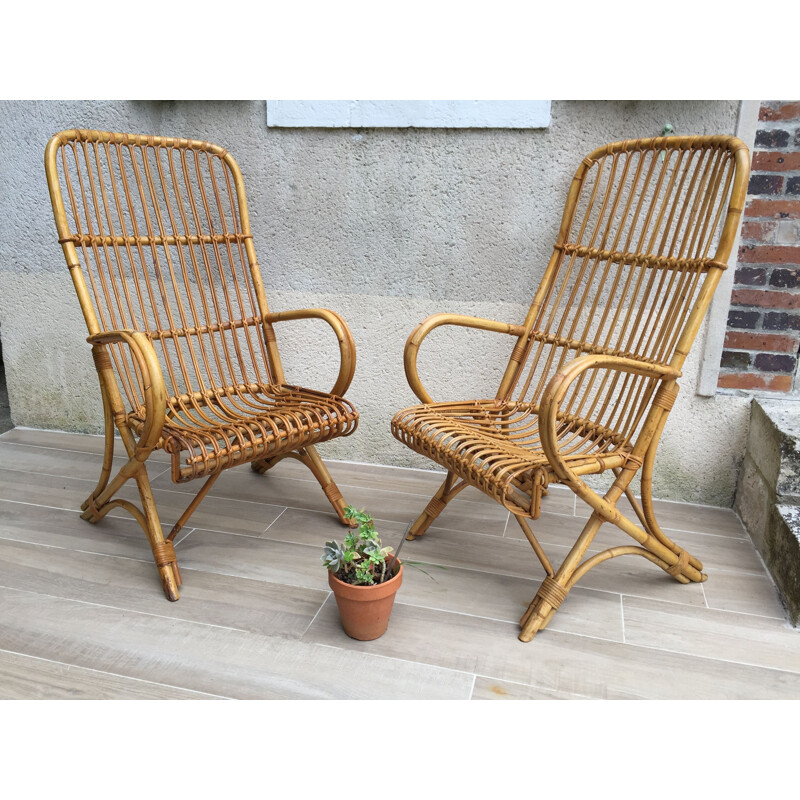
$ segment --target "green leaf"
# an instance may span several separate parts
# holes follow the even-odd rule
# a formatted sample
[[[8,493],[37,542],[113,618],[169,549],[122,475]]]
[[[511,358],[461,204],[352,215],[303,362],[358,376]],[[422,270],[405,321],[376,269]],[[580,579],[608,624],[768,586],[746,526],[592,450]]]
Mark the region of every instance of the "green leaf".
[[[384,579],[386,570],[385,559],[387,554],[393,550],[389,547],[382,548],[379,533],[375,530],[373,517],[363,509],[358,510],[349,505],[345,508],[344,515],[348,520],[357,522],[357,528],[352,528],[345,536],[343,546],[334,541],[326,543],[322,559],[324,565],[344,580],[355,585],[373,585],[377,575],[379,581]]]

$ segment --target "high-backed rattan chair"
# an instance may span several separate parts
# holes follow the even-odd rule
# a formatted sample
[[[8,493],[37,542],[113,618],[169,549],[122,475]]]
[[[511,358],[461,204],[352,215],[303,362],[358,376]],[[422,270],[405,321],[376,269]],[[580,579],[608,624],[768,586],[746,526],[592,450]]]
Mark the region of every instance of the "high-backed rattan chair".
[[[398,412],[391,423],[397,439],[448,469],[443,484],[410,530],[409,540],[422,535],[453,497],[469,484],[477,487],[513,513],[547,574],[521,621],[520,640],[528,641],[547,624],[576,582],[589,570],[608,559],[627,554],[642,555],[682,583],[706,580],[701,563],[664,535],[655,518],[652,497],[652,471],[657,444],[678,392],[677,379],[728,259],[740,221],[749,175],[749,152],[740,140],[722,135],[631,140],[610,144],[593,151],[579,166],[570,188],[554,251],[525,320],[517,325],[451,314],[435,314],[416,327],[405,346],[405,368],[410,387],[423,403]],[[421,384],[416,365],[419,346],[432,329],[445,324],[471,327],[512,336],[516,340],[495,399],[435,403]],[[591,507],[592,513],[562,565],[555,570],[526,520],[539,517],[541,498],[550,483],[563,483]],[[602,523],[612,522],[639,544],[613,547],[583,559]],[[602,497],[580,477],[612,470],[612,486]],[[616,503],[625,493],[641,525],[622,515]],[[641,467],[641,506],[628,487]]]
[[[101,389],[105,419],[105,454],[99,484],[82,506],[84,519],[96,523],[117,506],[133,514],[147,534],[167,598],[177,601],[180,576],[172,540],[224,469],[247,463],[261,473],[289,455],[310,467],[344,525],[342,496],[316,451],[315,444],[354,432],[359,416],[343,397],[355,372],[355,348],[348,326],[338,314],[322,308],[270,313],[253,244],[243,181],[237,162],[222,148],[207,142],[72,129],[53,136],[45,153],[46,174],[59,237],[85,319]],[[341,358],[337,381],[329,394],[286,384],[273,327],[277,322],[318,317],[332,327],[339,343]],[[163,535],[146,468],[147,457],[158,448],[171,454],[172,480],[180,483],[203,477],[205,482],[169,534]],[[112,479],[115,425],[129,458]],[[115,495],[129,479],[137,482],[142,508]]]

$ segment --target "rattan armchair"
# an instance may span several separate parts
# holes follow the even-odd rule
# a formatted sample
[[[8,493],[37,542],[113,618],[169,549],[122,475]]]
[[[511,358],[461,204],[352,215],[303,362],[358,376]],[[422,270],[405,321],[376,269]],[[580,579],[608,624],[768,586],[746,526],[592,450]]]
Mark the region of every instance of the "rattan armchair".
[[[252,239],[243,180],[235,160],[222,148],[207,142],[72,129],[54,135],[46,147],[45,168],[58,234],[88,329],[104,406],[105,428],[104,461],[98,485],[83,504],[83,518],[95,524],[114,508],[123,508],[137,520],[147,535],[167,599],[178,600],[181,580],[172,540],[225,469],[248,463],[262,473],[287,456],[297,458],[311,469],[343,524],[345,503],[314,445],[355,431],[359,415],[344,396],[355,372],[355,346],[348,327],[338,314],[322,308],[273,313],[269,310]],[[330,325],[340,347],[340,371],[329,394],[286,384],[274,329],[277,323],[313,317]],[[163,535],[147,471],[147,458],[159,448],[171,455],[171,480],[181,483],[202,477],[206,480],[167,536]],[[127,453],[127,463],[112,477],[115,426]],[[141,507],[115,495],[129,479],[137,484]]]
[[[405,348],[405,369],[409,385],[422,404],[397,412],[391,424],[394,437],[448,470],[443,484],[411,528],[408,539],[420,537],[454,497],[467,485],[475,486],[507,508],[516,519],[547,574],[522,618],[520,640],[529,642],[537,631],[544,629],[575,583],[589,570],[611,558],[630,554],[643,556],[681,583],[705,581],[702,564],[665,535],[654,516],[652,477],[656,447],[678,392],[677,380],[731,252],[745,200],[749,171],[749,152],[740,140],[722,135],[631,140],[610,144],[593,151],[580,165],[571,184],[554,251],[524,322],[512,324],[450,314],[436,314],[412,331]],[[493,399],[434,403],[417,374],[417,353],[424,338],[439,325],[461,325],[510,336],[516,339],[498,391]],[[553,482],[566,485],[592,509],[590,517],[561,566],[555,570],[527,520],[539,517],[542,497]],[[614,547],[584,558],[599,528],[610,521],[637,543]],[[602,496],[581,479],[583,475],[613,471],[612,486]],[[640,523],[623,516],[616,503],[625,493]],[[630,489],[631,480],[641,468],[641,506]]]

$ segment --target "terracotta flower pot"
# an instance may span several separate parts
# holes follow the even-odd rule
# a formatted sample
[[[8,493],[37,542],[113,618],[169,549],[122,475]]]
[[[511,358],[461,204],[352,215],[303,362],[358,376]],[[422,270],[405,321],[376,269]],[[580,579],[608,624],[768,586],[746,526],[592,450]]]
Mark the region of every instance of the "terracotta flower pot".
[[[346,583],[336,578],[329,570],[328,574],[329,584],[335,596],[344,630],[352,638],[364,641],[376,639],[386,631],[396,593],[402,582],[403,564],[398,561],[399,567],[395,575],[390,580],[380,584],[369,586],[357,586]],[[393,568],[395,559],[390,556],[387,560],[388,568]]]

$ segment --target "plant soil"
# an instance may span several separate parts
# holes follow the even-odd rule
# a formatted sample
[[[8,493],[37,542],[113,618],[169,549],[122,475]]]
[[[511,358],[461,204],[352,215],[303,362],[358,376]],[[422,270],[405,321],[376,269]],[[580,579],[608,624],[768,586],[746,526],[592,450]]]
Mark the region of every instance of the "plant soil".
[[[347,574],[342,570],[332,573],[337,579],[349,585],[360,586],[380,585],[389,581],[397,574],[395,569],[390,569],[387,564],[387,570],[383,580],[380,581],[376,580],[374,584],[362,584],[355,581],[355,572]]]

